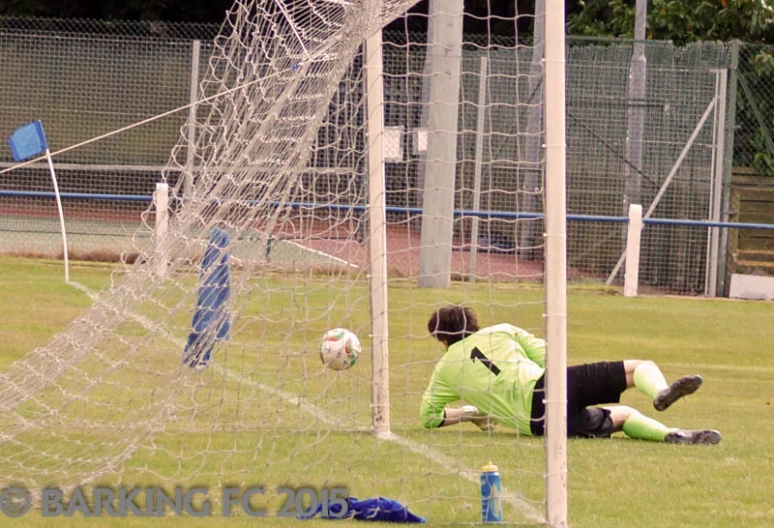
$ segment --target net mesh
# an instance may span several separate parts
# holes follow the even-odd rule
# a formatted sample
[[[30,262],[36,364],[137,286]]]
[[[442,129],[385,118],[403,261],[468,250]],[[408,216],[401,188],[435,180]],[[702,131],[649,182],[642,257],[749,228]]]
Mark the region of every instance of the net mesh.
[[[502,469],[506,521],[535,522],[543,503],[543,442],[507,430],[485,434],[470,424],[424,431],[418,418],[419,403],[440,350],[427,333],[427,320],[434,309],[447,302],[464,302],[478,311],[482,325],[510,322],[541,334],[543,300],[540,222],[515,213],[542,208],[541,104],[535,94],[542,71],[534,55],[542,50],[509,42],[452,41],[442,30],[450,20],[462,36],[462,3],[444,3],[440,12],[404,14],[411,3],[330,0],[254,2],[238,0],[229,12],[203,82],[194,120],[184,125],[162,180],[171,186],[169,230],[155,231],[161,217],[154,208],[145,212],[146,227],[137,233],[138,261],[115,272],[110,289],[96,296],[90,309],[49,343],[0,373],[0,465],[6,480],[36,489],[53,483],[66,491],[80,485],[153,483],[167,486],[264,484],[271,494],[283,485],[345,486],[355,496],[391,496],[436,521],[480,521],[479,468],[492,459]],[[371,435],[371,317],[369,292],[368,141],[363,41],[386,24],[402,30],[406,39],[384,45],[385,61],[404,65],[384,77],[385,89],[402,95],[383,108],[387,217],[387,268],[389,273],[390,369],[392,436],[382,440]],[[324,331],[343,326],[360,336],[364,351],[353,368],[340,372],[323,367],[316,350]],[[423,270],[440,260],[448,262],[446,279],[465,279],[442,288],[417,288]],[[440,42],[411,40],[413,29],[428,24]],[[525,16],[489,17],[512,27],[516,38]],[[437,220],[445,234],[426,227]]]

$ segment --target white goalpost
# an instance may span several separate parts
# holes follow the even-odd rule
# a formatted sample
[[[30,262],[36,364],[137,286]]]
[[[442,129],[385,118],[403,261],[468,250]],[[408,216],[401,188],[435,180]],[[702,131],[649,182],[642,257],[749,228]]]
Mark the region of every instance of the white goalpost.
[[[545,117],[546,175],[545,180],[546,294],[546,334],[547,348],[546,397],[546,452],[547,456],[546,479],[546,508],[548,525],[554,527],[567,527],[568,494],[567,487],[567,427],[566,423],[567,401],[566,373],[567,363],[567,300],[566,295],[567,271],[566,190],[566,91],[565,4],[564,0],[546,0],[545,41]]]
[[[366,136],[368,143],[367,158],[369,188],[368,194],[370,285],[372,353],[372,430],[375,435],[383,437],[391,433],[390,422],[390,413],[388,325],[387,243],[386,238],[385,191],[385,165],[383,145],[384,124],[383,117],[384,100],[383,95],[383,61],[381,28],[367,38],[364,48],[365,66],[365,81],[367,128]]]
[[[413,11],[415,0],[236,0],[224,23],[189,114],[136,238],[153,242],[140,247],[140,258],[115,269],[108,288],[93,295],[94,305],[48,343],[0,372],[0,489],[11,484],[29,489],[40,508],[42,487],[55,485],[66,496],[81,488],[151,485],[172,489],[205,486],[217,513],[233,506],[219,490],[227,484],[241,491],[260,484],[267,526],[283,512],[287,488],[306,495],[289,512],[297,513],[342,489],[352,498],[389,497],[434,524],[481,522],[481,467],[499,467],[503,523],[567,527],[566,354],[565,69],[564,1],[545,0],[544,16],[459,13],[463,3],[432,0],[428,14]],[[508,322],[546,339],[548,349],[545,401],[546,438],[537,438],[502,427],[485,432],[469,423],[423,429],[418,410],[434,367],[443,352],[426,327],[431,314],[446,303],[461,303],[476,310],[481,327]],[[359,336],[363,349],[346,370],[327,369],[320,360],[319,345],[325,331],[344,327]],[[527,44],[532,20],[545,26],[544,69],[533,68],[535,44]],[[543,176],[536,191],[544,200],[525,216],[519,206],[538,165]],[[535,127],[533,89],[544,84],[544,128]],[[544,145],[538,160],[520,158],[527,145]],[[544,240],[522,247],[523,233],[542,230]],[[490,32],[495,17],[504,35]],[[447,31],[439,43],[426,38]]]

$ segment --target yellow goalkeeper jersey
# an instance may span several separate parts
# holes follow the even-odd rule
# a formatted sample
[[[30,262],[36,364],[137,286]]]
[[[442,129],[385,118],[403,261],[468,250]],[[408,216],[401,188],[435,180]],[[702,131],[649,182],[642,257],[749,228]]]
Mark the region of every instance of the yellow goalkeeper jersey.
[[[420,414],[424,428],[438,427],[443,421],[443,411],[447,404],[461,400],[488,414],[501,424],[526,435],[531,435],[530,421],[534,387],[545,371],[545,341],[520,328],[506,323],[485,328],[451,345],[436,366],[429,384],[422,398]]]

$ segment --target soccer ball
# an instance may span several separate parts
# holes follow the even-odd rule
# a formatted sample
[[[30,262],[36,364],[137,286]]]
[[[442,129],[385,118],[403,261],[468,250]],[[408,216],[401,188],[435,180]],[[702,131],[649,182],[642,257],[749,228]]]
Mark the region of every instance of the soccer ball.
[[[319,346],[319,354],[323,365],[334,370],[344,370],[348,369],[354,365],[361,351],[361,345],[357,336],[349,330],[342,328],[337,328],[326,331]]]

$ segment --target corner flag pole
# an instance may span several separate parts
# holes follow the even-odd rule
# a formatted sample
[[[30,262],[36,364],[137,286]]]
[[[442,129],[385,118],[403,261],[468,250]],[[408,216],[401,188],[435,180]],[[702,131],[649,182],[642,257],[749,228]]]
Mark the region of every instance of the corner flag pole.
[[[63,252],[65,271],[65,281],[69,284],[69,269],[68,248],[62,203],[52,159],[41,121],[37,120],[17,129],[11,136],[8,141],[14,160],[18,162],[23,161],[44,152],[46,156],[54,188],[60,222],[61,234],[63,242]]]
[[[65,224],[61,199],[50,150],[46,147],[45,152],[51,175],[57,204],[60,223],[60,227],[63,243],[63,254],[65,270],[65,281],[69,284],[69,270],[68,247]]]

